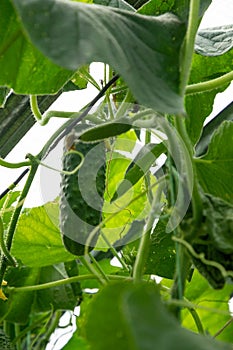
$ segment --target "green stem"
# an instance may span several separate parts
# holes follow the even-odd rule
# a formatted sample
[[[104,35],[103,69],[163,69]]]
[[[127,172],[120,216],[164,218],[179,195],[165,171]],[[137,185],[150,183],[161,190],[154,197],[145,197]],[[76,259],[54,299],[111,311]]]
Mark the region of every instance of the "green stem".
[[[128,90],[123,101],[121,102],[120,106],[117,111],[115,115],[115,119],[117,119],[121,118],[125,114],[129,107],[129,103],[132,103],[132,100],[133,96],[130,90]]]
[[[190,312],[196,325],[197,329],[199,333],[199,334],[203,334],[204,335],[205,333],[202,323],[198,314],[194,308],[191,308],[187,310],[191,311]]]
[[[106,236],[103,232],[104,231],[101,231],[101,235],[104,240],[108,246],[109,248],[112,253],[120,263],[124,269],[125,269],[130,272],[131,272],[129,267],[126,265],[125,261],[121,258],[116,250],[113,246],[109,241]]]
[[[163,188],[164,186],[164,182],[162,182],[158,187],[152,202],[151,211],[148,218],[146,226],[145,231],[141,238],[139,247],[134,266],[133,275],[134,281],[139,283],[142,279],[146,262],[148,255],[150,240],[150,236],[151,232],[154,222],[155,218],[159,215],[161,209],[160,206],[160,200],[162,193]]]
[[[29,166],[31,165],[30,161],[26,161],[17,163],[12,163],[5,160],[1,158],[0,159],[0,166],[1,166],[13,169],[22,167]]]
[[[36,120],[36,121],[41,122],[43,119],[43,117],[39,109],[37,99],[37,95],[30,95],[30,104],[31,110]]]
[[[51,320],[45,329],[45,331],[41,336],[39,340],[40,341],[37,341],[35,346],[33,346],[33,349],[38,350],[44,349],[44,348],[48,342],[52,334],[58,326],[60,320],[61,314],[62,316],[62,311],[56,311],[51,319]]]
[[[8,293],[29,292],[47,289],[50,288],[56,287],[67,284],[75,283],[81,281],[89,280],[96,279],[94,280],[99,280],[99,276],[97,276],[93,274],[86,274],[84,275],[76,276],[64,279],[46,283],[42,284],[29,286],[21,287],[11,287],[9,286],[5,287],[5,291]],[[129,280],[133,280],[131,279],[133,278],[119,275],[106,275],[109,280],[122,280],[120,281]]]
[[[227,327],[233,323],[233,317],[231,317],[218,331],[214,334],[213,338],[215,338],[221,334]]]
[[[183,57],[181,64],[180,84],[181,94],[185,94],[186,87],[189,79],[192,61],[194,50],[195,38],[198,27],[199,14],[200,0],[190,0],[190,4],[189,17],[187,30],[185,40],[184,42]]]
[[[22,208],[25,199],[28,193],[35,175],[38,167],[38,164],[33,162],[29,173],[28,178],[21,194],[18,201],[18,205],[17,205],[12,217],[11,220],[8,232],[7,231],[6,242],[6,246],[8,251],[10,251],[16,227]],[[0,284],[1,286],[4,276],[7,266],[7,261],[5,257],[2,257],[0,265]]]
[[[16,263],[14,259],[11,255],[6,246],[4,236],[4,229],[2,220],[0,215],[0,246],[3,253],[5,257],[8,261],[9,264],[13,266],[16,266]]]
[[[226,84],[229,84],[233,79],[233,71],[230,72],[225,74],[220,77],[207,81],[189,85],[186,88],[186,95],[200,93],[220,88],[221,87]]]
[[[193,175],[193,179],[192,202],[192,209],[193,213],[194,227],[190,234],[189,233],[189,238],[192,239],[195,237],[196,229],[198,228],[202,221],[202,215],[203,205],[198,186],[198,178],[196,172],[196,165],[193,156],[194,153],[192,145],[186,130],[185,121],[183,117],[176,117],[175,122],[176,128],[184,143],[186,147],[189,154],[192,166]]]
[[[106,281],[108,282],[109,280],[103,269],[102,269],[100,265],[91,253],[88,254],[90,259],[95,266],[101,274],[105,280]]]
[[[16,323],[14,325],[15,331],[15,335],[17,338],[20,333],[20,325]],[[17,350],[21,350],[22,349],[22,345],[20,339],[18,338],[17,342],[14,344],[16,344],[16,348]]]
[[[37,319],[34,323],[28,326],[21,331],[16,336],[12,341],[12,345],[14,345],[21,339],[26,335],[27,335],[27,333],[36,328],[40,328],[43,321],[48,318],[48,317],[47,313],[46,315],[43,314],[42,316]]]
[[[102,285],[105,285],[106,284],[106,280],[105,277],[102,276],[102,272],[101,275],[96,271],[89,261],[84,257],[79,257],[79,259],[84,266],[86,267],[89,272],[96,276],[96,277]]]

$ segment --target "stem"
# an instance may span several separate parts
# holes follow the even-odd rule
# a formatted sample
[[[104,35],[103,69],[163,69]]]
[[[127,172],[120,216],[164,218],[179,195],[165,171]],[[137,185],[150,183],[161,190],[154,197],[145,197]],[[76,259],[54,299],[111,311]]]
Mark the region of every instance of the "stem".
[[[41,122],[43,119],[43,117],[39,109],[37,99],[37,95],[30,95],[30,104],[31,110],[36,120],[36,121]]]
[[[128,90],[123,101],[121,102],[120,106],[117,111],[115,115],[115,119],[119,119],[120,118],[124,115],[128,108],[128,105],[131,101],[132,103],[132,98],[133,96],[130,90]]]
[[[218,331],[214,334],[213,338],[215,338],[221,334],[233,321],[233,317],[231,317]]]
[[[100,264],[99,264],[91,253],[88,254],[91,260],[95,266],[102,275],[105,280],[106,281],[108,282],[109,280],[103,269],[101,268]]]
[[[196,83],[197,84],[188,85],[186,88],[186,95],[198,93],[200,93],[211,90],[220,88],[221,87],[226,84],[230,83],[233,79],[233,71],[232,71],[225,74],[220,77],[204,82]]]
[[[195,38],[198,27],[199,11],[200,4],[200,0],[190,0],[190,4],[189,17],[188,24],[185,41],[184,40],[184,45],[183,58],[181,63],[180,86],[182,96],[185,92],[187,86],[190,74],[191,67],[193,55],[194,50]]]
[[[162,182],[158,187],[155,195],[152,202],[151,211],[148,218],[146,226],[145,231],[141,238],[139,247],[134,267],[133,273],[133,277],[135,281],[136,282],[140,282],[142,279],[147,258],[149,249],[150,239],[151,230],[152,230],[155,218],[157,217],[160,211],[160,199],[162,194],[162,190],[164,186],[164,182]]]
[[[0,158],[0,166],[1,166],[14,169],[17,168],[28,166],[32,165],[31,164],[30,161],[26,161],[17,163],[13,163],[5,161],[4,159]]]
[[[42,284],[29,286],[21,287],[5,287],[6,292],[11,293],[25,292],[29,292],[41,290],[56,287],[67,284],[75,283],[81,281],[93,279],[99,280],[99,276],[97,276],[93,274],[86,274],[88,275],[84,275],[76,276],[64,279],[46,283]],[[130,277],[123,276],[119,275],[106,275],[109,280],[132,280],[132,278]]]
[[[6,242],[6,246],[8,250],[9,251],[10,251],[16,227],[21,210],[25,199],[28,193],[35,175],[38,167],[38,164],[33,162],[30,171],[28,178],[21,194],[18,200],[18,205],[17,205],[12,217],[11,220],[8,232],[7,231]],[[7,261],[5,257],[2,257],[0,265],[0,285],[2,283],[7,266]]]
[[[16,335],[16,336],[12,341],[12,345],[14,345],[30,331],[36,328],[42,327],[41,326],[42,322],[46,319],[47,319],[48,315],[46,314],[45,316],[44,314],[39,318],[32,324],[23,329],[20,333]]]
[[[106,284],[106,280],[104,276],[104,279],[101,272],[101,275],[97,272],[91,264],[90,261],[89,263],[85,257],[79,257],[79,259],[83,265],[87,268],[88,271],[92,273],[92,274],[96,276],[96,277],[102,285],[105,285]]]
[[[51,319],[51,320],[45,329],[45,331],[41,336],[41,340],[40,338],[38,342],[37,340],[35,347],[33,345],[33,349],[38,350],[43,349],[44,347],[48,342],[51,335],[55,330],[57,327],[59,323],[60,318],[62,314],[62,311],[56,311]]]
[[[193,154],[193,147],[190,140],[186,130],[185,121],[183,117],[177,117],[175,120],[176,128],[179,133],[188,151],[192,165],[193,176],[193,180],[192,203],[192,207],[194,223],[194,226],[191,233],[189,235],[189,239],[191,239],[195,238],[196,233],[196,229],[198,228],[201,223],[202,219],[202,212],[203,206],[201,197],[199,192],[198,185],[198,179],[196,173],[196,165],[194,161]]]
[[[29,170],[29,168],[25,169],[27,170],[24,170],[18,178],[5,190],[0,194],[0,199],[1,199],[9,192],[17,186],[17,185],[21,180],[27,173]]]
[[[83,165],[84,161],[84,155],[80,152],[76,150],[70,149],[72,150],[70,150],[64,154],[64,157],[70,154],[75,154],[79,156],[80,158],[80,162],[74,169],[70,171],[60,170],[51,166],[48,165],[42,162],[41,161],[37,156],[34,156],[30,154],[27,154],[27,156],[34,160],[37,164],[45,167],[52,170],[61,173],[59,174],[71,175],[75,174],[81,167]]]
[[[190,312],[192,316],[198,330],[199,334],[203,334],[204,335],[205,333],[202,323],[198,314],[194,308],[187,309],[190,311]]]
[[[128,271],[131,272],[129,267],[126,264],[124,260],[120,257],[118,253],[114,247],[109,241],[106,236],[103,232],[104,231],[101,231],[101,235],[103,239],[108,246],[113,255],[114,256],[116,257],[122,266],[124,268]]]
[[[46,143],[45,147],[42,149],[46,148],[44,153],[48,152],[47,153],[46,155],[52,151],[63,138],[65,136],[87,115],[92,108],[105,93],[111,86],[113,84],[118,80],[119,76],[120,75],[115,75],[103,88],[97,95],[88,105],[86,109],[81,113],[79,117],[71,121],[68,121],[63,128],[59,129],[52,137],[49,141],[50,143],[48,148]],[[51,141],[53,137],[53,144]],[[60,135],[58,132],[60,129]],[[45,154],[42,155],[45,156]]]
[[[16,263],[13,257],[12,257],[5,244],[4,233],[4,229],[2,220],[0,215],[0,246],[3,253],[5,257],[8,261],[9,264],[13,266],[16,266]]]
[[[14,324],[15,332],[15,336],[17,337],[20,333],[20,325],[16,323]],[[21,350],[22,348],[20,339],[18,338],[17,342],[15,343],[16,345],[17,350]]]

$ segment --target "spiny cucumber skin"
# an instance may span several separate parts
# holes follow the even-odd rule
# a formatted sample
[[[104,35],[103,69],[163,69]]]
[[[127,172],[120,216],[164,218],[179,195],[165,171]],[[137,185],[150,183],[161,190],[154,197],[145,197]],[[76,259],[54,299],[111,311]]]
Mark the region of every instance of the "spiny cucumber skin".
[[[96,144],[92,144],[77,142],[73,144],[72,148],[80,152],[85,156],[89,157],[88,153],[95,147],[98,152],[95,153],[91,152],[93,162],[87,169],[87,183],[85,184],[85,191],[91,199],[96,190],[99,196],[99,200],[97,204],[97,208],[93,208],[83,197],[80,188],[80,184],[79,171],[72,175],[62,174],[60,204],[60,226],[64,244],[67,250],[73,254],[80,256],[84,254],[85,250],[85,243],[91,231],[101,222],[102,214],[103,199],[105,188],[105,165],[106,163],[105,146],[103,142]],[[72,153],[65,156],[63,162],[63,169],[69,171],[73,170],[80,163],[80,156]],[[98,170],[96,175],[95,184],[96,188],[88,183],[88,177],[93,170],[96,171],[95,167],[95,163],[101,165]],[[98,238],[99,232],[97,232],[93,238],[88,248],[89,252],[94,247]],[[85,167],[88,160],[85,159],[83,166]]]
[[[0,349],[3,350],[14,350],[15,348],[11,343],[9,338],[4,332],[1,328],[0,331]]]

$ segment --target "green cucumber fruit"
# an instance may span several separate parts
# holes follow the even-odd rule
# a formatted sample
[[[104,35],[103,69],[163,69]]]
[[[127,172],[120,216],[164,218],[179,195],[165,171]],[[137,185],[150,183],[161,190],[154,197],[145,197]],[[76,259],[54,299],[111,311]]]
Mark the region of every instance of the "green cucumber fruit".
[[[10,339],[4,332],[1,328],[0,330],[0,349],[3,350],[13,350],[16,348],[11,344]]]
[[[79,140],[74,141],[70,146],[70,139],[73,135],[68,135],[69,143],[69,147],[83,154],[84,158],[83,164],[75,174],[70,175],[62,174],[61,185],[60,208],[60,226],[63,238],[63,242],[67,250],[73,254],[80,256],[84,255],[86,244],[89,251],[96,245],[99,233],[99,229],[91,238],[88,245],[87,241],[92,231],[100,224],[102,217],[103,198],[105,189],[105,177],[106,155],[104,142],[100,142],[96,144],[90,143],[83,143]],[[67,171],[71,171],[77,167],[82,158],[76,153],[69,153],[64,155],[63,160],[63,169]]]

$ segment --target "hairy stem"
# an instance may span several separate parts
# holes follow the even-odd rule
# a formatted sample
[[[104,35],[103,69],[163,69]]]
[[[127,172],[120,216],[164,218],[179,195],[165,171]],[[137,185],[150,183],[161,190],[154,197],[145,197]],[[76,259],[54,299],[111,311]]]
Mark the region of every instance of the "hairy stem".
[[[187,86],[190,74],[191,66],[193,55],[194,50],[195,38],[198,27],[198,20],[199,12],[200,0],[190,0],[190,4],[189,17],[187,30],[185,40],[184,42],[183,57],[181,64],[180,85],[181,93],[184,94]]]
[[[194,228],[190,234],[190,239],[194,238],[196,230],[196,229],[200,224],[202,220],[202,210],[203,208],[202,201],[198,187],[198,182],[196,174],[196,165],[193,158],[193,153],[194,153],[192,145],[186,130],[185,121],[183,117],[177,117],[175,121],[176,128],[179,133],[186,147],[189,154],[192,166],[193,176],[193,183],[192,200],[191,198],[192,203],[192,207],[194,224]]]
[[[233,71],[230,72],[225,74],[220,77],[207,81],[189,85],[186,88],[186,95],[200,93],[220,88],[221,87],[226,84],[229,84],[233,79]]]
[[[33,162],[32,163],[32,164],[28,178],[21,194],[18,201],[18,205],[17,205],[12,217],[11,220],[8,232],[7,231],[6,242],[6,246],[8,251],[10,251],[16,227],[22,208],[25,199],[28,193],[35,175],[38,168],[38,164]],[[7,263],[7,259],[3,256],[1,260],[0,267],[0,284],[1,286],[3,280],[6,269],[8,264]]]
[[[150,215],[149,215],[146,226],[145,231],[141,238],[137,256],[136,255],[136,259],[133,272],[133,277],[135,281],[135,282],[139,282],[142,280],[145,266],[148,255],[150,241],[150,237],[151,231],[152,230],[155,218],[159,215],[161,209],[160,204],[160,199],[162,194],[163,186],[164,188],[164,183],[160,183],[158,187],[152,203]]]
[[[29,292],[46,289],[56,287],[67,284],[75,283],[81,281],[93,279],[98,280],[99,276],[97,277],[96,275],[92,274],[88,274],[84,275],[81,275],[55,281],[42,284],[29,286],[21,287],[5,287],[6,292],[12,293],[25,292]],[[122,280],[120,281],[127,280],[133,280],[131,279],[133,278],[119,275],[106,275],[109,280]]]

